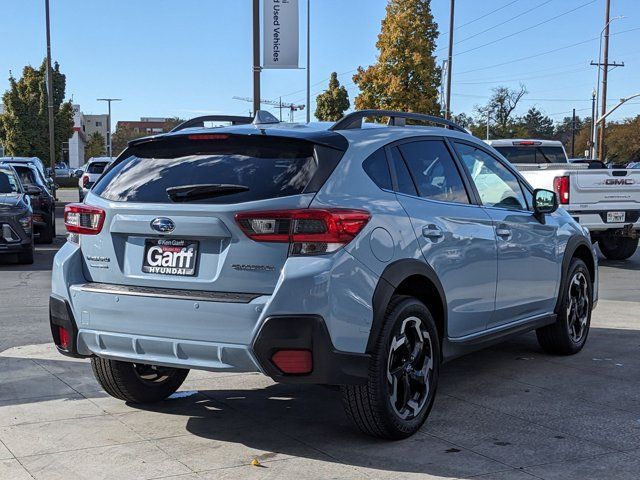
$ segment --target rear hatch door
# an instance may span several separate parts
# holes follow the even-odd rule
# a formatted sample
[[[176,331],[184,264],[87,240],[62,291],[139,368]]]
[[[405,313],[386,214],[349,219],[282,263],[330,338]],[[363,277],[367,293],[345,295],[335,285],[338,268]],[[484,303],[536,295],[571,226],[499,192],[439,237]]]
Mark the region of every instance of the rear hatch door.
[[[104,226],[98,235],[82,235],[81,242],[87,277],[96,282],[135,286],[200,290],[220,292],[271,293],[274,289],[282,267],[288,256],[288,243],[255,242],[245,235],[234,218],[236,214],[246,212],[308,208],[318,187],[322,184],[343,153],[324,155],[325,148],[304,140],[261,135],[193,134],[167,137],[132,147],[116,161],[99,181],[87,199],[88,204],[102,208],[106,213]],[[328,157],[333,166],[321,165]]]

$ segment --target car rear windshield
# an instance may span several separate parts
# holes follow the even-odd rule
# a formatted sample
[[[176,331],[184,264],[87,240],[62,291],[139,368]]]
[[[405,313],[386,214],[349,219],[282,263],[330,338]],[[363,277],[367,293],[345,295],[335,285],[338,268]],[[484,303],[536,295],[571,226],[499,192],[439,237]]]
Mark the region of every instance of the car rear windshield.
[[[108,200],[147,203],[169,203],[176,200],[167,192],[173,189],[192,187],[206,189],[214,193],[188,198],[189,203],[225,204],[246,202],[295,195],[303,193],[317,170],[313,144],[305,141],[272,137],[244,136],[232,138],[227,135],[214,135],[215,140],[206,140],[207,136],[203,135],[204,140],[187,140],[186,136],[129,148],[95,186],[93,192]]]
[[[25,167],[16,166],[14,167],[23,185],[38,185],[33,171],[29,168]]]
[[[106,162],[93,162],[88,165],[87,169],[87,173],[92,174],[102,174],[104,170],[108,163]]]
[[[562,147],[544,146],[496,146],[495,149],[499,152],[512,164],[535,164],[558,163],[567,163],[567,159]]]

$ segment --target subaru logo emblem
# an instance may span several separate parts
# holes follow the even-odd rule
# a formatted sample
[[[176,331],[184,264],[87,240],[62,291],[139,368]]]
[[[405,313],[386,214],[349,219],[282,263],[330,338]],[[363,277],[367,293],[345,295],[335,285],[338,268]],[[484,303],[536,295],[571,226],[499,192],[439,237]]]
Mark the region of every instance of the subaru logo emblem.
[[[174,223],[171,219],[164,217],[159,217],[154,219],[151,223],[151,228],[161,233],[170,233],[174,231],[175,227]]]

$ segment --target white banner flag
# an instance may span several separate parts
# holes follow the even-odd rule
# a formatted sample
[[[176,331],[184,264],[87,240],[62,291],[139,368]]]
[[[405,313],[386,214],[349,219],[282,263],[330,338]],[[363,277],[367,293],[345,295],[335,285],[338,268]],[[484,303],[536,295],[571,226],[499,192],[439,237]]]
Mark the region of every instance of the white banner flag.
[[[263,69],[296,69],[299,65],[299,9],[298,0],[264,0],[264,23],[263,27],[264,37],[264,54]]]

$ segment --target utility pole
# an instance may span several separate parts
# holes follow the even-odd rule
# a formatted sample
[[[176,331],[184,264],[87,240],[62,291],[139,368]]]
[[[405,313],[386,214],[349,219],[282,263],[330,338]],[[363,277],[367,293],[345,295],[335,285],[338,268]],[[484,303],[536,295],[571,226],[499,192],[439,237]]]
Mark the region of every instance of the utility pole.
[[[260,62],[260,0],[253,0],[253,115],[255,115],[260,108],[260,100],[261,96],[260,89],[261,69]]]
[[[575,145],[576,125],[576,112],[575,108],[573,108],[572,119],[572,130],[571,151],[571,158],[575,158]]]
[[[307,89],[306,102],[307,106],[306,117],[306,122],[310,123],[311,96],[310,89],[311,83],[310,64],[311,66],[310,57],[310,0],[307,0],[307,61],[306,84]]]
[[[490,113],[491,113],[489,109],[487,109],[487,113],[486,130],[486,140],[489,140],[490,138],[490,125],[489,127],[490,119]]]
[[[51,56],[50,27],[50,19],[49,0],[45,0],[46,32],[46,44],[47,70],[46,75],[47,81],[48,113],[49,146],[50,148],[50,161],[51,177],[55,179],[55,140],[54,117],[53,79]]]
[[[121,101],[123,99],[113,98],[101,98],[96,101],[106,101],[108,104],[108,108],[107,131],[107,136],[108,156],[112,159],[112,145],[111,122],[111,102],[117,101]]]
[[[589,159],[595,159],[594,141],[596,134],[596,90],[594,89],[592,93],[592,102],[591,125],[590,129],[591,133],[589,143]]]
[[[615,20],[624,18],[624,16],[618,16],[610,19],[610,0],[606,0],[605,7],[605,24],[600,35],[600,49],[598,57],[598,62],[591,62],[591,65],[598,66],[597,89],[597,100],[601,101],[601,110],[599,113],[597,104],[593,119],[606,113],[607,81],[609,68],[624,67],[624,62],[619,63],[614,61],[610,64],[608,60],[609,40],[609,25]],[[598,135],[598,122],[595,121],[592,139],[593,147],[593,158],[604,161],[604,148],[605,134],[605,125],[603,121]],[[604,58],[602,54],[603,44],[603,36],[604,38]],[[602,84],[600,81],[602,72]],[[602,95],[601,92],[601,84],[602,86]]]
[[[454,16],[455,0],[450,0],[450,21],[449,34],[448,57],[448,65],[447,63],[448,70],[447,79],[446,96],[446,100],[445,119],[449,119],[451,115],[451,109],[450,105],[451,99],[452,66],[453,48],[454,22]]]

